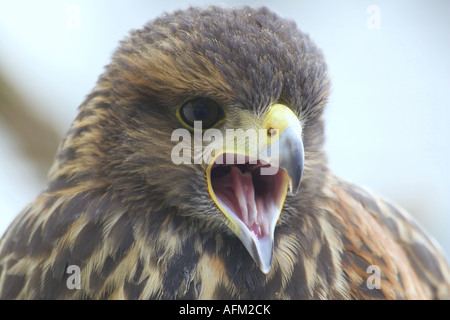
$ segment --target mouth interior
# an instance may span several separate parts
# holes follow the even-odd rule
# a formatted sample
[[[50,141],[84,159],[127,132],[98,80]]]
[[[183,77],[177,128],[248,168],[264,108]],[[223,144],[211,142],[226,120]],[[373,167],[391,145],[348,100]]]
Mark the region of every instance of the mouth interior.
[[[278,169],[276,173],[271,175],[265,175],[261,174],[261,168],[268,167],[272,165],[259,160],[252,160],[247,157],[241,163],[233,162],[233,164],[220,164],[225,162],[219,157],[213,165],[211,169],[211,185],[214,193],[217,199],[224,208],[232,215],[240,221],[259,239],[269,234],[273,228],[275,223],[274,219],[279,213],[283,204],[287,186],[285,179],[283,179],[283,169]]]

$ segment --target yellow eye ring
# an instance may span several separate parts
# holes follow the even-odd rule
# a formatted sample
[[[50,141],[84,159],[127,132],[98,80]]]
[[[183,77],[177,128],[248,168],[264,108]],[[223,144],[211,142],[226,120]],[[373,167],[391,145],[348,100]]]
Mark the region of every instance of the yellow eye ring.
[[[177,110],[176,115],[181,124],[183,124],[187,129],[194,130],[194,121],[200,121],[202,125],[202,130],[204,130],[217,126],[225,120],[225,115],[223,110],[221,106],[215,101],[209,98],[202,97],[198,97],[189,100],[183,103]]]

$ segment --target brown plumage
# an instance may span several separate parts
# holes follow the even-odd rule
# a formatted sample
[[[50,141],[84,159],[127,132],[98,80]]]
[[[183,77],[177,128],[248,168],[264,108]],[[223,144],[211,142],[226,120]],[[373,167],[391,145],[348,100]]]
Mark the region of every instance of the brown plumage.
[[[327,100],[329,85],[326,66],[321,53],[307,36],[299,31],[293,22],[282,19],[266,9],[241,8],[229,10],[210,7],[205,9],[191,9],[166,15],[133,32],[121,44],[93,90],[81,105],[77,116],[60,147],[45,190],[15,220],[0,241],[0,297],[10,299],[63,299],[67,298],[110,299],[168,299],[189,298],[212,299],[410,299],[449,298],[450,272],[444,257],[435,244],[407,213],[376,195],[335,177],[328,169],[323,148],[324,137],[322,112]],[[175,164],[171,159],[172,150],[179,142],[171,139],[174,130],[186,127],[187,118],[201,119],[206,124],[212,113],[218,117],[212,126],[224,133],[226,129],[264,128],[271,134],[274,123],[281,124],[279,136],[273,135],[281,144],[280,181],[264,190],[265,181],[252,166],[222,166],[203,162]],[[223,205],[226,193],[217,181],[227,181],[230,174],[255,193],[244,197],[248,204]],[[248,201],[268,201],[281,200],[279,216],[269,217],[266,208],[252,212]],[[79,289],[68,286],[71,275],[69,266],[79,266]],[[228,199],[240,198],[238,192],[233,189]],[[289,176],[289,195],[282,179]],[[267,231],[273,221],[274,232]],[[300,190],[295,192],[301,177]],[[244,219],[243,209],[249,210]]]

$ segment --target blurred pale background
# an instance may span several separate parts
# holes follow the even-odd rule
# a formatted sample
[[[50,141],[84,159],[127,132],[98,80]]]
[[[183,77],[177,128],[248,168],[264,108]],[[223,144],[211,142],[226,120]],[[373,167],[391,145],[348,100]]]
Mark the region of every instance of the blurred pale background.
[[[75,116],[77,107],[92,88],[118,43],[130,29],[139,28],[146,22],[165,12],[191,5],[219,4],[224,6],[265,5],[285,17],[295,20],[300,29],[310,34],[326,56],[332,81],[332,92],[326,114],[327,124],[327,149],[331,168],[339,175],[351,181],[370,187],[409,210],[442,245],[448,256],[450,252],[450,88],[450,1],[366,1],[362,0],[318,1],[181,1],[115,1],[107,0],[85,1],[45,1],[0,0],[0,235],[16,215],[44,188],[45,178],[57,144]]]

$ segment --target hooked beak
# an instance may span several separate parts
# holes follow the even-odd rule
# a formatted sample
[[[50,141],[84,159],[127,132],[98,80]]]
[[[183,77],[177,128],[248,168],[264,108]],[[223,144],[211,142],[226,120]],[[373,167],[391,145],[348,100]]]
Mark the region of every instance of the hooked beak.
[[[294,195],[298,193],[304,166],[304,151],[301,136],[301,125],[295,114],[287,106],[276,104],[271,106],[263,121],[262,129],[266,130],[268,138],[261,142],[257,152],[251,152],[240,146],[231,145],[228,141],[222,150],[218,151],[215,157],[206,169],[208,190],[212,199],[229,221],[229,225],[232,230],[239,238],[262,272],[266,274],[270,271],[273,261],[275,227],[283,207],[287,193]]]

